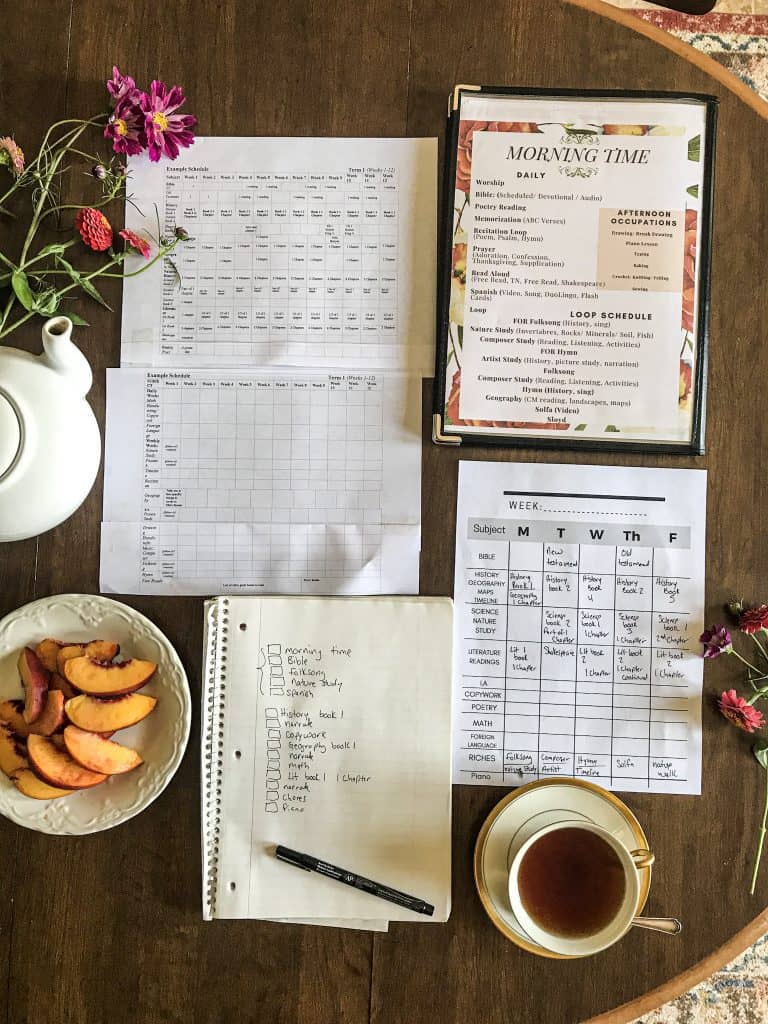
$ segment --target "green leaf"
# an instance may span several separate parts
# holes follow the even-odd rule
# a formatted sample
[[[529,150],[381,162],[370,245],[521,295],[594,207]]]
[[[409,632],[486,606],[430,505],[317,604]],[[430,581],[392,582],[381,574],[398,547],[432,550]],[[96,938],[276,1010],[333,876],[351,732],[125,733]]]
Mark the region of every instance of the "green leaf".
[[[50,255],[58,255],[64,252],[78,240],[76,239],[72,239],[65,243],[52,243],[42,248],[38,253],[35,259]]]
[[[89,327],[91,324],[77,314],[70,312],[62,312],[62,316],[63,315],[69,318],[73,325],[80,326]]]
[[[760,765],[768,772],[768,741],[764,740],[759,740],[752,748],[754,756]]]
[[[463,337],[464,329],[463,325],[457,325],[457,335],[459,348],[463,350]]]
[[[694,200],[699,198],[699,185],[691,185],[691,187],[685,190],[689,196],[693,196]]]
[[[46,289],[37,296],[35,303],[35,310],[43,315],[50,316],[56,312],[60,299],[58,293],[53,289]]]
[[[620,432],[620,429],[614,425],[608,425],[604,428],[606,432]]]
[[[57,262],[69,275],[87,294],[104,307],[111,311],[111,308],[101,295],[92,282],[86,279],[82,274],[60,255],[57,255]]]
[[[11,284],[16,297],[25,310],[32,312],[36,307],[35,297],[30,287],[27,276],[22,270],[16,269],[11,276]]]
[[[688,145],[688,159],[692,161],[700,161],[701,155],[701,136],[699,135],[689,140]]]
[[[583,431],[586,429],[587,425],[586,423],[582,423],[577,425],[574,429],[576,431]]]
[[[92,282],[82,277],[79,283],[85,292],[106,309],[112,311],[112,309],[93,284]]]

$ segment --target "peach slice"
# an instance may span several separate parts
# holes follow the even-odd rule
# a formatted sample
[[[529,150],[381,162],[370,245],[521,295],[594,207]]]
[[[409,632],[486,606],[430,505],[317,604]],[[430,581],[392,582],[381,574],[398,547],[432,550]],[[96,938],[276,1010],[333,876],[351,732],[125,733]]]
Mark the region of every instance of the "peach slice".
[[[68,644],[61,647],[57,654],[57,671],[60,676],[65,677],[64,666],[67,660],[83,656],[85,648],[85,644],[75,643],[77,644]]]
[[[36,645],[35,652],[42,663],[47,670],[52,673],[57,671],[57,656],[60,649],[65,646],[65,643],[51,638],[46,638]]]
[[[137,693],[132,693],[121,696],[109,698],[88,696],[84,694],[66,702],[65,709],[67,716],[72,724],[82,729],[98,733],[113,732],[132,726],[146,717],[153,711],[157,703],[157,698]],[[2,713],[0,705],[0,718]]]
[[[0,702],[0,720],[5,721],[20,738],[25,738],[32,734],[45,736],[49,736],[62,726],[65,720],[64,709],[65,704],[64,694],[58,691],[49,690],[46,696],[46,701],[43,711],[33,724],[28,724],[23,718],[23,702],[19,700],[12,700]]]
[[[13,733],[9,725],[4,722],[0,724],[0,771],[12,778],[14,772],[30,767],[25,753],[23,742]]]
[[[116,642],[101,640],[93,640],[86,644],[83,653],[86,656],[94,660],[106,662],[112,661],[120,651],[120,645]]]
[[[51,786],[42,780],[30,768],[23,768],[13,774],[12,780],[19,792],[33,799],[42,800],[53,799],[70,795],[73,791],[69,789],[64,789]]]
[[[26,738],[32,727],[26,723],[23,717],[24,701],[19,699],[10,699],[0,702],[0,721],[9,725],[12,731],[21,738]]]
[[[131,693],[144,685],[153,675],[157,666],[154,662],[132,659],[119,663],[106,664],[86,657],[78,657],[67,661],[64,666],[66,679],[83,693],[94,696],[117,696]]]
[[[44,707],[50,680],[50,673],[44,666],[32,648],[26,647],[21,650],[18,662],[18,667],[25,692],[25,705],[23,716],[27,723],[33,723],[40,715]]]
[[[67,751],[61,750],[48,738],[33,735],[28,738],[28,753],[32,768],[45,781],[58,788],[71,789],[90,788],[105,781],[106,775],[88,770],[70,757]]]
[[[81,729],[74,725],[68,725],[64,731],[64,739],[67,751],[84,768],[107,775],[121,774],[132,770],[142,764],[143,760],[136,751],[113,741],[106,739],[98,734]]]
[[[51,680],[49,684],[49,690],[58,690],[62,692],[66,700],[73,699],[78,695],[78,691],[65,679],[57,671],[51,674]]]

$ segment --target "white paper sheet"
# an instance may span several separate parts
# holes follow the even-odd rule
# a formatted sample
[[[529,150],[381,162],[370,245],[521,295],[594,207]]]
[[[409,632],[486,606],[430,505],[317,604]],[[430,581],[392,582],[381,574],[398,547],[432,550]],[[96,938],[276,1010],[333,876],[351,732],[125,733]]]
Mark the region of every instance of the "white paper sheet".
[[[227,660],[220,679],[203,697],[203,751],[212,740],[220,760],[217,817],[220,821],[214,889],[204,896],[204,915],[219,918],[290,918],[341,927],[379,913],[390,920],[430,923],[446,920],[450,911],[451,872],[450,697],[452,608],[449,598],[390,598],[348,600],[231,598],[227,603]],[[423,916],[314,873],[308,873],[276,860],[273,849],[277,843],[319,857],[433,904],[434,917]],[[216,613],[221,601],[208,603],[208,614]]]
[[[108,369],[105,491],[101,557],[101,589],[107,593],[198,594],[246,592],[363,594],[418,592],[421,501],[421,380],[396,374],[352,374],[297,371],[255,374]]]
[[[434,336],[437,139],[199,138],[173,162],[150,163],[145,157],[129,159],[131,201],[126,208],[126,227],[156,236],[159,228],[169,238],[177,227],[184,227],[193,239],[179,246],[173,258],[182,281],[161,264],[124,284],[122,365],[159,365],[180,367],[338,366],[348,369],[392,369],[431,373],[434,363]]]
[[[706,471],[464,462],[459,467],[455,584],[454,782],[511,785],[551,776],[583,777],[615,790],[698,794],[701,780],[701,695],[703,668],[698,637],[703,629]]]

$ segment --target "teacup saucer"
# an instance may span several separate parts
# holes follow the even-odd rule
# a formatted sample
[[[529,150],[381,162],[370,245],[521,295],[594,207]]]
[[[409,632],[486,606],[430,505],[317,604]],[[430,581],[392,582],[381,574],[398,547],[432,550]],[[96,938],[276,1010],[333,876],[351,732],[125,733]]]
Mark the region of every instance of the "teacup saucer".
[[[515,839],[524,839],[539,828],[561,821],[590,821],[609,831],[629,849],[648,848],[648,842],[641,826],[627,806],[615,795],[589,782],[577,779],[547,779],[528,784],[510,793],[495,806],[482,826],[475,847],[474,867],[476,887],[482,903],[493,924],[511,941],[523,949],[540,956],[557,959],[573,958],[547,950],[528,936],[516,918],[509,903],[508,888],[509,852]],[[651,867],[640,869],[640,889],[636,913],[641,911],[648,897],[651,879]]]

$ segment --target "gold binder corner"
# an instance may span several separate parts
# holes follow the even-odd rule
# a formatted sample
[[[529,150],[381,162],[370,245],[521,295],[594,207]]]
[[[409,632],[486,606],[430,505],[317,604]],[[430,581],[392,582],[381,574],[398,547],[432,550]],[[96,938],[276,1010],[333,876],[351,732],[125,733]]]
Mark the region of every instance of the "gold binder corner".
[[[461,438],[454,435],[447,435],[442,432],[442,421],[439,413],[433,414],[432,437],[433,442],[438,445],[450,445],[457,446],[461,444]]]
[[[453,93],[449,97],[448,112],[449,116],[458,109],[459,103],[459,94],[461,90],[476,91],[480,91],[482,86],[463,84],[459,84],[454,87]]]

